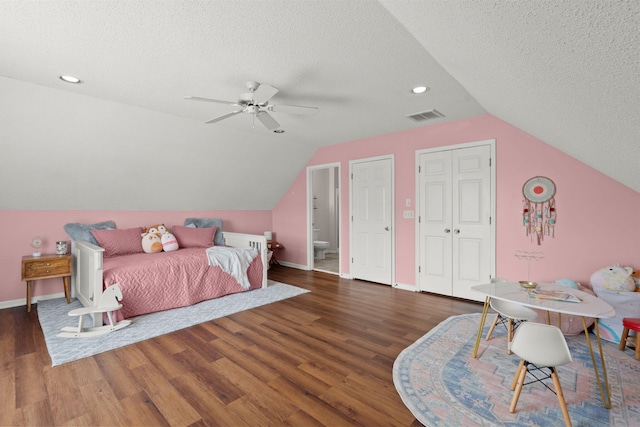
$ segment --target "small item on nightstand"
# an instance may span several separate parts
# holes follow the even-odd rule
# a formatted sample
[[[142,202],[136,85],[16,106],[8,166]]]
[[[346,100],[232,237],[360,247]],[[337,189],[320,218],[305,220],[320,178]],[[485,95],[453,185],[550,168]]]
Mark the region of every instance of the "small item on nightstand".
[[[66,241],[57,241],[56,244],[56,254],[59,255],[65,255],[67,254],[68,246],[68,242]]]
[[[33,237],[30,243],[30,244],[35,250],[35,252],[33,252],[32,256],[37,257],[41,256],[40,248],[42,244],[42,240],[40,236],[37,236]]]

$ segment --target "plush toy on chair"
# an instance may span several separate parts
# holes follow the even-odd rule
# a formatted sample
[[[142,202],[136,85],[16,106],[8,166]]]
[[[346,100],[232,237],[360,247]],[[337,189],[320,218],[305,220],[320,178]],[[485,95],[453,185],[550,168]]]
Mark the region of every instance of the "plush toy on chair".
[[[640,318],[640,292],[634,292],[636,289],[636,284],[632,276],[633,270],[631,267],[623,267],[618,264],[614,265],[602,268],[593,273],[590,279],[593,289],[597,296],[607,302],[614,308],[616,315],[614,318],[606,319],[601,319],[598,321],[601,337],[606,340],[616,343],[620,342],[623,329],[622,318]]]

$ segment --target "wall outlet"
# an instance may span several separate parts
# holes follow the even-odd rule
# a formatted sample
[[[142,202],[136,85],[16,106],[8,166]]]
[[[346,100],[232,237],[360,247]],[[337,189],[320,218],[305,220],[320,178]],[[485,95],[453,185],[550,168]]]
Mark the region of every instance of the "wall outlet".
[[[404,210],[403,213],[403,218],[408,219],[414,218],[414,211],[412,210]]]

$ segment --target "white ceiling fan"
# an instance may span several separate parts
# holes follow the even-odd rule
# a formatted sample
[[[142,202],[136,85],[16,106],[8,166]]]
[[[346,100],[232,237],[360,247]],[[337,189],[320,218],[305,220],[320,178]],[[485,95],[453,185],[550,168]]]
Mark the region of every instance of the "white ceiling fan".
[[[279,90],[272,86],[252,81],[246,83],[249,93],[241,94],[239,100],[235,102],[192,96],[185,97],[185,99],[225,104],[237,107],[234,111],[206,121],[207,124],[217,122],[241,113],[247,113],[252,115],[255,121],[256,116],[264,126],[270,130],[274,130],[280,127],[280,124],[269,114],[270,112],[300,114],[314,114],[318,112],[318,108],[314,107],[305,106],[285,105],[281,104],[277,105],[270,104],[269,101]]]

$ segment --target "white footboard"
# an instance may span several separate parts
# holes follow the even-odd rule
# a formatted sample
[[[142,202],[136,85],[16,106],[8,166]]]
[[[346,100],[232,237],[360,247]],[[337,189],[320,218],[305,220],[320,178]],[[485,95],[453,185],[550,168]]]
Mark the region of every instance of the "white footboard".
[[[263,271],[262,288],[267,287],[267,273],[268,269],[267,258],[267,241],[264,235],[258,235],[227,232],[223,232],[223,237],[226,245],[234,247],[255,247],[259,252],[262,262]]]
[[[73,273],[71,280],[72,296],[76,297],[86,308],[96,306],[98,297],[103,293],[103,248],[84,241],[72,241]],[[234,247],[255,247],[259,252],[262,262],[263,270],[262,287],[267,287],[267,242],[265,236],[228,232],[223,232],[225,244]],[[103,325],[101,314],[97,314],[93,316],[94,327]]]
[[[103,266],[102,262],[104,249],[100,247],[84,241],[72,241],[72,253],[74,266],[71,280],[72,294],[86,307],[94,307],[97,303],[97,297],[102,294],[103,288]],[[102,318],[100,314],[98,315],[93,315],[94,326],[102,326]]]

